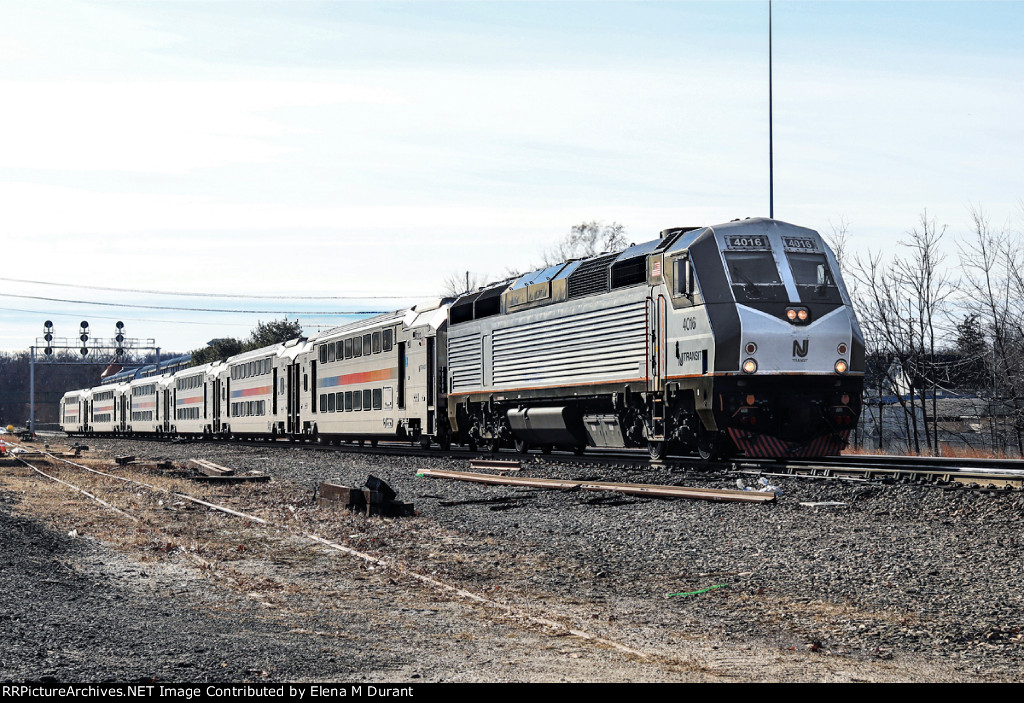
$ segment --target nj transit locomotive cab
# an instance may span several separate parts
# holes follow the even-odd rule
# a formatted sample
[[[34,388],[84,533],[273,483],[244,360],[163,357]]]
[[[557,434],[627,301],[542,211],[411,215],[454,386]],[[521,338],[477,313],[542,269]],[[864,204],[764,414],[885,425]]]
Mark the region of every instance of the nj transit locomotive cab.
[[[567,262],[462,296],[451,305],[448,330],[450,417],[459,441],[496,448],[512,441],[522,450],[533,446],[582,450],[585,446],[648,447],[654,459],[669,451],[713,457],[740,451],[750,457],[823,456],[840,452],[859,415],[864,355],[861,335],[832,254],[814,231],[767,219],[750,219],[716,226],[666,229],[660,239],[633,246],[622,252]]]
[[[839,454],[859,416],[864,366],[864,342],[833,254],[816,231],[777,221],[754,218],[696,231],[666,252],[674,314],[669,316],[668,345],[679,370],[667,359],[666,381],[705,390],[704,401],[696,403],[707,442],[702,451],[737,448],[749,456],[815,456]],[[687,320],[686,309],[702,304],[709,326],[700,340],[701,324]],[[691,381],[699,357],[701,379],[714,378],[712,384]]]

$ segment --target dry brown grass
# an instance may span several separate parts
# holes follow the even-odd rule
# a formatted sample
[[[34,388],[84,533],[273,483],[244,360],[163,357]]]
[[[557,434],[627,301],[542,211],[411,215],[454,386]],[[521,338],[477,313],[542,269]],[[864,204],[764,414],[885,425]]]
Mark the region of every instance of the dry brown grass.
[[[953,445],[948,443],[940,442],[940,452],[938,456],[952,458],[996,459],[1011,460],[1021,459],[1020,457],[1003,451],[996,451],[980,448],[974,448],[961,445]],[[845,456],[854,456],[863,455],[868,456],[893,455],[891,451],[878,449],[868,450],[856,447],[849,447],[841,453]],[[926,457],[935,455],[929,452],[914,452],[910,451],[896,456],[921,456]]]
[[[60,462],[33,455],[25,458],[45,472],[88,492],[134,517],[137,521],[109,510],[81,493],[42,477],[23,465],[13,465],[0,471],[0,490],[20,499],[15,511],[66,533],[93,538],[139,562],[188,571],[195,577],[211,579],[273,608],[295,612],[349,607],[354,592],[389,577],[385,570],[313,545],[297,535],[308,533],[378,556],[391,545],[403,542],[410,530],[429,535],[415,519],[369,519],[345,510],[324,510],[316,507],[309,489],[286,483],[220,485],[200,484],[132,466],[123,467],[92,455],[73,460],[78,464],[153,486],[154,490],[85,471]],[[268,520],[268,526],[206,508],[179,497],[176,492],[222,505]],[[446,551],[437,558],[441,563],[452,556]]]

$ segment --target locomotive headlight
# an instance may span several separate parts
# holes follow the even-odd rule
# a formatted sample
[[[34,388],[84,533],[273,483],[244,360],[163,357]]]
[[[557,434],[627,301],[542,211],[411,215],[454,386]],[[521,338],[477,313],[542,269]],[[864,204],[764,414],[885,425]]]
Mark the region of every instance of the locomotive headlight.
[[[848,364],[844,359],[840,359],[836,361],[834,366],[836,373],[841,374],[845,374],[848,369]]]
[[[745,351],[749,356],[755,353],[757,349],[756,343],[752,342],[747,342],[745,346]]]
[[[748,374],[752,374],[756,372],[758,367],[756,362],[753,358],[748,358],[743,362],[742,367],[743,372]]]
[[[786,319],[793,324],[807,324],[810,320],[810,313],[807,307],[787,307],[785,311]]]
[[[844,357],[847,353],[848,348],[846,342],[841,342],[837,347],[837,352]]]

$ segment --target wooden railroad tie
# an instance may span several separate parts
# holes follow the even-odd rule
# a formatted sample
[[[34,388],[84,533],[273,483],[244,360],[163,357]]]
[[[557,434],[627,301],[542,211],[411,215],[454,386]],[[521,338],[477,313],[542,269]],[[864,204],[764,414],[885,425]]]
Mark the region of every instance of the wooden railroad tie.
[[[235,470],[206,460],[192,458],[189,462],[200,474],[189,477],[193,480],[212,483],[269,482],[270,476],[262,474],[236,474]]]

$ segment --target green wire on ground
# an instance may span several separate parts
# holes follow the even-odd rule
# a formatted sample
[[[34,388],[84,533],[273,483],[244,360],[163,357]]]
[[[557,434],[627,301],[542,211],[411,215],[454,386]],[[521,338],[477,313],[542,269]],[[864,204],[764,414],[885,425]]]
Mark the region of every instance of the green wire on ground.
[[[715,589],[725,587],[729,584],[721,584],[706,588],[701,590],[690,592],[684,592],[667,594],[666,598],[678,596],[681,597],[685,597],[697,595],[708,592]]]

